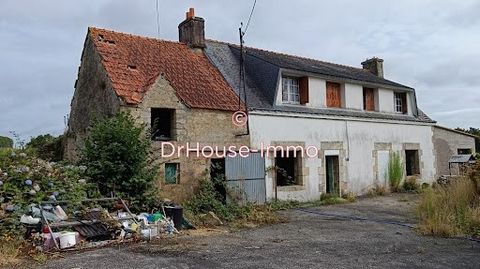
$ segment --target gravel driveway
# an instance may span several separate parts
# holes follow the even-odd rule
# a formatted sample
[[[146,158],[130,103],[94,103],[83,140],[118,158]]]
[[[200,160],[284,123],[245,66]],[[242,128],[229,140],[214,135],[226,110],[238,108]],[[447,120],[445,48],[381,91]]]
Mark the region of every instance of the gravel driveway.
[[[436,238],[418,235],[408,226],[415,223],[413,208],[417,195],[399,194],[360,200],[352,204],[326,206],[302,210],[291,210],[280,213],[289,221],[284,223],[234,232],[211,232],[209,236],[201,235],[196,232],[192,235],[184,235],[154,243],[100,249],[68,255],[64,258],[51,261],[41,268],[71,269],[76,268],[120,268],[255,268],[480,268],[480,243],[459,239]]]

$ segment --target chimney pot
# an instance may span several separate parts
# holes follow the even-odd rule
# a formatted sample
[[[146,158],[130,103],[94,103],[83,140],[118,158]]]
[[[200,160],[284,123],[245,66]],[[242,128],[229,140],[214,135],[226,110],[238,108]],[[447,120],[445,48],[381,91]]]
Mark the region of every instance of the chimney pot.
[[[368,70],[375,75],[382,78],[384,77],[383,62],[384,60],[377,57],[373,57],[373,58],[365,60],[365,61],[361,63],[363,67],[363,69]]]

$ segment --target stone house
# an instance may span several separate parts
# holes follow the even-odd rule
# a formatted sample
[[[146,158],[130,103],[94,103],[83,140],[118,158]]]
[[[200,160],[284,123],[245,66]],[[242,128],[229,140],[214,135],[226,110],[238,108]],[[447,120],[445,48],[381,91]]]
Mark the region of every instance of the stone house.
[[[141,123],[152,127],[153,151],[159,154],[155,161],[162,166],[159,176],[159,184],[166,197],[182,201],[192,194],[200,178],[212,173],[212,163],[222,166],[217,172],[225,176],[228,184],[247,200],[261,203],[271,199],[311,200],[319,198],[322,193],[333,193],[338,195],[349,192],[361,194],[378,185],[388,186],[388,165],[390,153],[400,152],[405,177],[415,178],[419,182],[433,182],[438,174],[437,156],[441,155],[434,142],[435,122],[418,108],[415,89],[384,78],[383,59],[374,58],[363,61],[362,68],[352,67],[248,47],[242,52],[238,45],[205,39],[203,19],[195,16],[191,8],[185,20],[179,24],[179,42],[175,42],[143,37],[94,28],[88,29],[71,107],[67,138],[66,155],[73,160],[93,118],[110,116],[119,111],[128,111]],[[174,146],[197,142],[210,148],[232,146],[238,151],[243,145],[249,149],[249,156],[212,156],[188,157],[184,155],[160,156],[161,148],[167,142]],[[248,124],[240,126],[232,124],[232,113],[248,110]],[[244,60],[245,87],[241,87],[239,76],[242,56]],[[447,144],[456,142],[446,139]]]

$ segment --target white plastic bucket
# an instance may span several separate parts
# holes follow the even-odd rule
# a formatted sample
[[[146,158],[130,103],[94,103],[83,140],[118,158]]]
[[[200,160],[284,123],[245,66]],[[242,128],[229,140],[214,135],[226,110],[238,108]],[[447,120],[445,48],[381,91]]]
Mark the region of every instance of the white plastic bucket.
[[[76,242],[76,232],[62,232],[64,233],[60,233],[59,240],[60,238],[60,248],[63,249],[75,246]]]

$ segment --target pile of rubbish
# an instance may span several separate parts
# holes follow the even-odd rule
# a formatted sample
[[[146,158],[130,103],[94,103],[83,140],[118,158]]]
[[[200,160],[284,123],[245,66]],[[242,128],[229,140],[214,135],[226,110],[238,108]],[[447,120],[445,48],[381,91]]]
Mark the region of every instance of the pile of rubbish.
[[[121,198],[101,198],[99,199],[88,199],[82,200],[82,204],[89,204],[94,205],[68,214],[69,201],[54,201],[42,202],[38,205],[31,205],[27,213],[20,217],[20,221],[26,229],[25,237],[33,242],[38,250],[49,251],[54,249],[61,250],[75,248],[85,248],[96,247],[127,240],[150,240],[158,238],[162,235],[172,235],[178,233],[179,229],[192,227],[183,218],[183,208],[174,204],[162,205],[161,210],[154,210],[150,213],[133,214]]]

